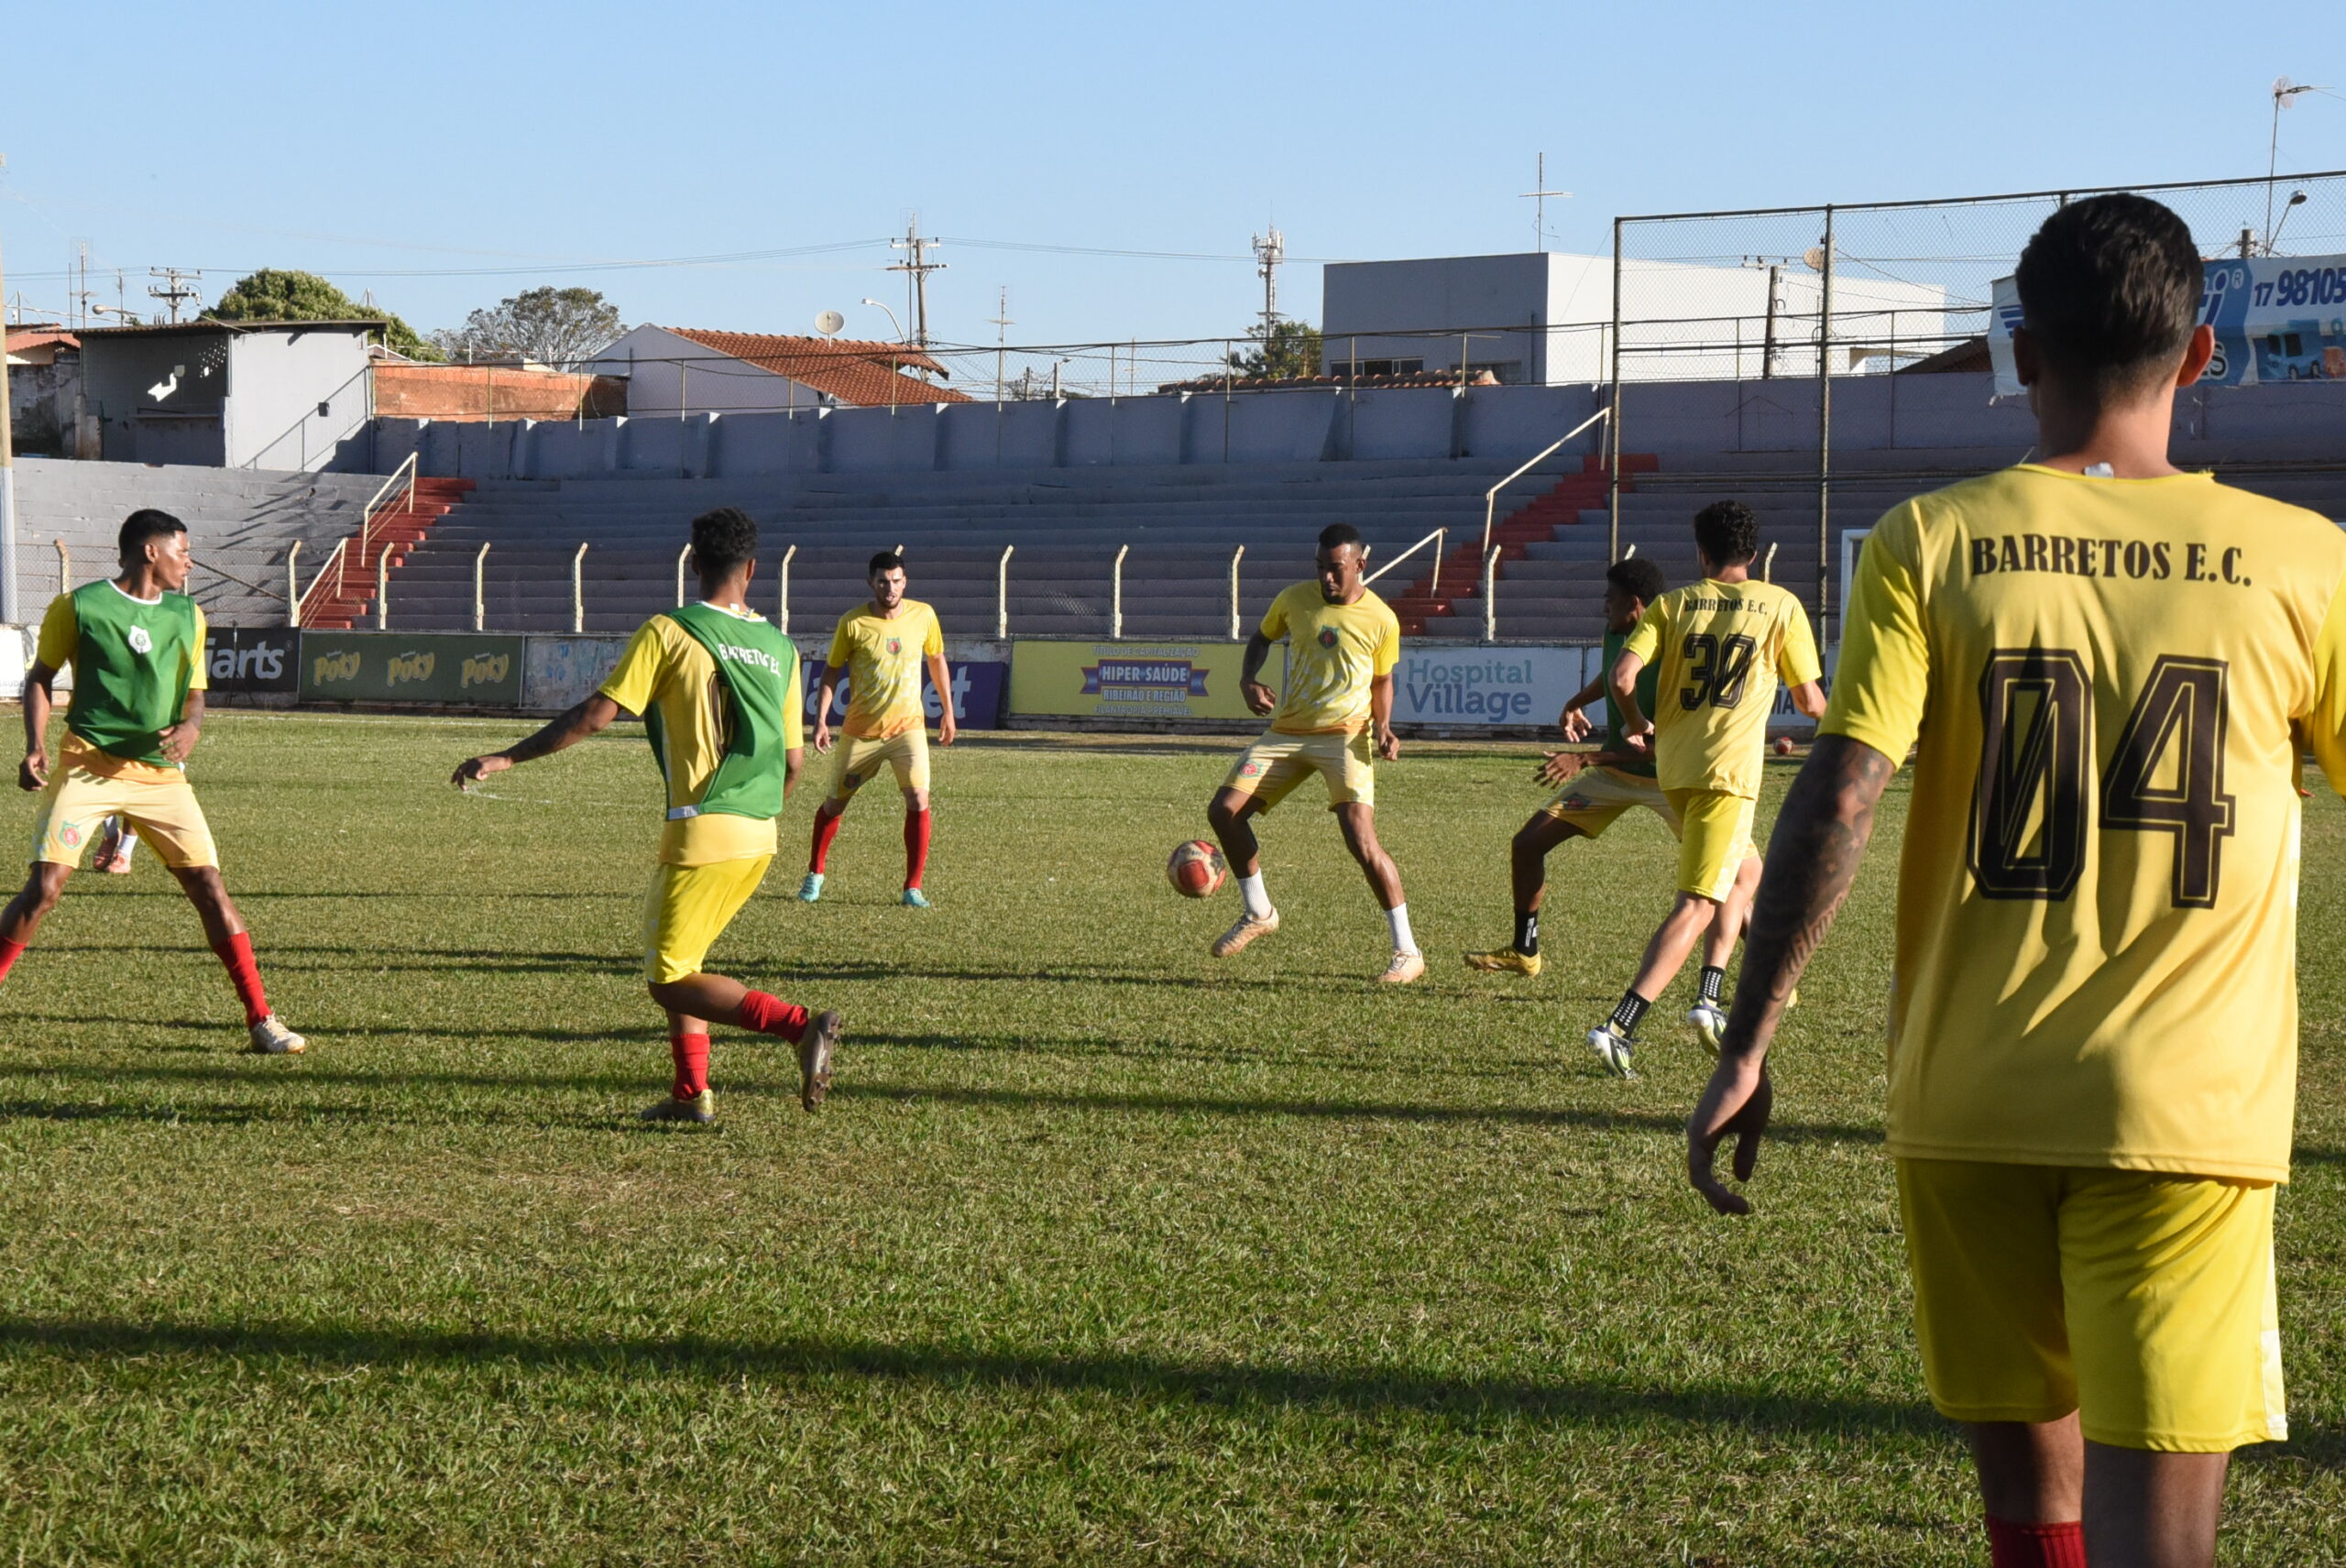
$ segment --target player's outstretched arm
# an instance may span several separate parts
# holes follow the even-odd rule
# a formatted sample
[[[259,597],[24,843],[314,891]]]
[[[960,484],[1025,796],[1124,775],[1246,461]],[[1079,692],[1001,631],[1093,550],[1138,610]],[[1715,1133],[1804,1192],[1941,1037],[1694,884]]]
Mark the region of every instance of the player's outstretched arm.
[[[192,689],[187,695],[179,721],[161,731],[159,738],[159,751],[166,760],[173,763],[184,763],[198,741],[206,709],[205,692],[202,689]]]
[[[1747,935],[1745,957],[1715,1071],[1689,1122],[1687,1168],[1691,1182],[1717,1212],[1745,1215],[1751,1205],[1723,1184],[1714,1169],[1717,1144],[1731,1132],[1737,1137],[1731,1164],[1738,1182],[1749,1180],[1772,1101],[1765,1057],[1792,991],[1846,900],[1869,839],[1876,804],[1896,767],[1891,760],[1867,745],[1838,735],[1820,737],[1780,811]]]
[[[1391,719],[1396,684],[1390,672],[1372,678],[1370,688],[1371,720],[1376,754],[1380,760],[1397,761],[1400,751],[1399,742],[1391,726]]]
[[[25,755],[19,769],[19,787],[27,792],[35,792],[47,787],[49,762],[46,748],[46,732],[53,703],[53,681],[59,670],[37,659],[27,674],[23,696],[23,719],[26,741]]]
[[[1822,718],[1827,707],[1827,698],[1820,683],[1814,679],[1793,685],[1790,692],[1791,700],[1797,710],[1811,718]]]
[[[941,653],[926,655],[926,663],[931,685],[939,697],[941,711],[938,731],[938,745],[952,746],[958,734],[950,677],[946,660]]]
[[[1259,716],[1270,714],[1277,705],[1277,696],[1259,677],[1262,666],[1273,644],[1258,629],[1249,639],[1242,661],[1241,693],[1250,710]]]
[[[1648,661],[1635,652],[1625,649],[1617,659],[1607,676],[1610,696],[1621,718],[1623,738],[1637,751],[1643,752],[1653,728],[1650,718],[1643,713],[1637,698],[1636,681]]]
[[[502,751],[469,758],[455,770],[451,782],[462,789],[488,775],[565,749],[604,729],[619,716],[620,708],[611,698],[598,692],[581,701],[529,737]]]

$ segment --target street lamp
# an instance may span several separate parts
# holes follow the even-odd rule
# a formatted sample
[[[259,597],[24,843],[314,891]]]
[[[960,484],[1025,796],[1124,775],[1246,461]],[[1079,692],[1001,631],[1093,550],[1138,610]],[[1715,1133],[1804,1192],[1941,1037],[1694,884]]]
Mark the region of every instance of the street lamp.
[[[907,341],[903,333],[900,323],[889,307],[875,299],[865,297],[860,302],[863,304],[880,309],[888,315],[895,334],[895,341],[902,343]]]
[[[2275,223],[2273,231],[2266,243],[2265,251],[2268,256],[2274,254],[2280,230],[2285,227],[2289,213],[2308,201],[2307,192],[2300,190],[2294,192],[2283,208],[2280,218]]]
[[[2275,182],[2277,172],[2277,130],[2281,111],[2291,104],[2297,96],[2310,92],[2327,92],[2323,87],[2293,82],[2287,75],[2275,79],[2271,90],[2273,104],[2272,127],[2268,153],[2268,184],[2265,220],[2265,254],[2271,255],[2274,229],[2273,202]]]

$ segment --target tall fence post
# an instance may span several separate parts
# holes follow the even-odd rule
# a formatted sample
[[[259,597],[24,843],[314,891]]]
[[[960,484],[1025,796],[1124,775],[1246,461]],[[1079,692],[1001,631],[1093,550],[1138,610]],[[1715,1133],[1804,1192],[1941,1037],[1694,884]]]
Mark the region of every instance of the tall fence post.
[[[681,549],[675,564],[675,606],[681,609],[685,603],[685,564],[691,553],[691,546],[689,542]]]
[[[1245,548],[1243,543],[1235,546],[1229,566],[1228,578],[1230,610],[1230,641],[1242,641],[1242,623],[1240,592],[1240,566]]]
[[[790,573],[792,562],[798,546],[794,543],[787,547],[780,564],[778,574],[778,630],[786,636],[789,630],[790,612]]]
[[[477,633],[485,630],[485,560],[491,547],[490,542],[483,542],[476,555],[474,577],[474,604],[473,629]]]
[[[1114,559],[1112,576],[1112,615],[1111,640],[1121,640],[1123,636],[1123,620],[1122,597],[1124,565],[1130,548],[1129,543],[1121,545]]]
[[[1825,209],[1819,345],[1819,419],[1820,444],[1818,476],[1816,640],[1821,647],[1828,642],[1830,578],[1828,555],[1832,378],[1831,363],[1835,229],[1835,209],[1828,203]]]
[[[387,543],[378,554],[378,567],[376,591],[377,630],[388,630],[388,590],[389,549]]]
[[[285,564],[287,588],[288,617],[287,626],[298,628],[300,621],[300,597],[296,565],[304,542],[295,540],[290,548]]]
[[[1495,593],[1496,568],[1502,547],[1495,544],[1487,551],[1484,562],[1482,589],[1484,610],[1484,642],[1488,643],[1496,641],[1496,612]]]
[[[1005,544],[997,562],[997,641],[1008,640],[1007,569],[1009,561],[1015,548],[1014,544]]]
[[[583,560],[589,547],[588,542],[582,542],[574,556],[572,578],[573,595],[573,634],[584,633]]]

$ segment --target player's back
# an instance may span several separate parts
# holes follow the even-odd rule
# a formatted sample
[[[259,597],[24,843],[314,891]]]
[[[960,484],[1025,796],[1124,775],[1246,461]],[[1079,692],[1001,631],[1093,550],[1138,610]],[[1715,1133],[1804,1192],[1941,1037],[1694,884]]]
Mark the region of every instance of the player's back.
[[[1892,1148],[1906,1157],[2005,1159],[2271,1178],[2286,1176],[2295,1051],[2294,910],[2299,818],[2297,729],[2334,751],[2346,666],[2331,620],[2346,570],[2346,536],[2323,518],[2191,475],[2120,481],[2023,466],[1920,498],[1896,510],[1872,532],[1854,591],[1833,708],[1824,726],[1900,758],[1919,734],[1901,885],[1891,1092]]]
[[[1664,789],[1700,789],[1756,797],[1763,771],[1765,733],[1780,680],[1797,685],[1818,677],[1814,643],[1803,609],[1792,593],[1762,581],[1728,582],[1709,578],[1663,594],[1648,609],[1628,643],[1658,667],[1654,740],[1658,781]]]

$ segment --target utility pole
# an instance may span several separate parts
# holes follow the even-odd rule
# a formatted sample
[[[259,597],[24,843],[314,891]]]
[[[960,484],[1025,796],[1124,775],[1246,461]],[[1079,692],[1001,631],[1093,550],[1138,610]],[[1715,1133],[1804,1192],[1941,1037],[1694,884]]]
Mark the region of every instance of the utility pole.
[[[165,267],[149,269],[150,276],[166,278],[168,286],[160,288],[151,286],[147,290],[150,296],[165,301],[169,307],[171,323],[179,323],[181,302],[201,299],[200,291],[183,287],[181,280],[201,279],[201,270],[191,270]]]
[[[1553,191],[1547,189],[1544,170],[1544,152],[1538,155],[1535,192],[1520,193],[1521,198],[1535,199],[1535,251],[1544,253],[1547,235],[1544,225],[1544,200],[1551,197],[1569,200],[1573,192],[1563,191]]]
[[[1000,296],[997,316],[992,320],[998,329],[996,389],[996,400],[998,404],[1004,400],[1005,383],[1004,378],[1007,327],[1014,323],[1007,314],[1007,285],[1000,287]]]
[[[1258,260],[1257,271],[1264,280],[1265,304],[1262,313],[1262,336],[1266,355],[1279,317],[1277,296],[1277,272],[1284,258],[1284,237],[1274,225],[1266,234],[1253,236],[1252,248]]]
[[[77,242],[75,262],[76,285],[71,294],[73,309],[70,315],[75,327],[87,326],[90,317],[89,302],[93,293],[88,285],[88,264],[89,246],[86,240]]]
[[[0,625],[21,626],[17,562],[12,429],[5,352],[0,352]],[[5,292],[5,267],[0,265],[0,292]],[[5,169],[5,156],[0,156],[0,169]]]
[[[928,273],[947,269],[947,264],[931,262],[925,259],[927,249],[937,245],[937,239],[919,236],[916,213],[908,223],[907,235],[904,239],[890,241],[891,248],[908,253],[909,260],[891,265],[885,269],[906,273],[915,326],[914,345],[925,350],[929,345],[926,306],[926,283]]]

